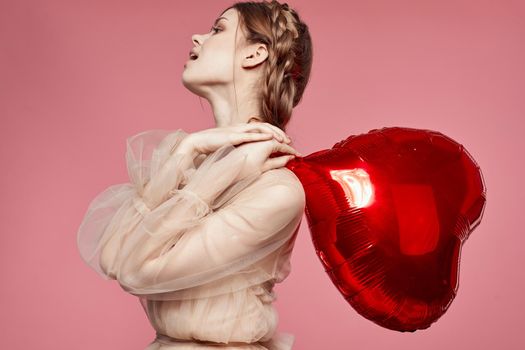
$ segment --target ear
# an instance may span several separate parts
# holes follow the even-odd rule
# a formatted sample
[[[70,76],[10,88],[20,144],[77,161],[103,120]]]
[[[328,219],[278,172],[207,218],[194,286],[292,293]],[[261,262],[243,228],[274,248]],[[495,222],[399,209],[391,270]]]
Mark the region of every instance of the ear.
[[[268,53],[266,45],[262,43],[259,43],[248,46],[244,51],[244,55],[241,63],[243,68],[249,68],[254,67],[265,61],[268,57]]]

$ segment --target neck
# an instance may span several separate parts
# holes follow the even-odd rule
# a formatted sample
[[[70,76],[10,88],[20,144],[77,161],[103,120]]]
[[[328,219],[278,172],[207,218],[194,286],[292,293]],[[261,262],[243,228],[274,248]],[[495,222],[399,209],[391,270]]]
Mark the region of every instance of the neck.
[[[214,90],[206,97],[210,104],[214,116],[216,127],[225,127],[241,123],[248,123],[252,119],[257,119],[262,122],[261,111],[261,104],[259,100],[248,93],[251,89],[237,87],[237,99],[236,101],[235,92],[232,85],[229,89],[226,88],[221,91]]]

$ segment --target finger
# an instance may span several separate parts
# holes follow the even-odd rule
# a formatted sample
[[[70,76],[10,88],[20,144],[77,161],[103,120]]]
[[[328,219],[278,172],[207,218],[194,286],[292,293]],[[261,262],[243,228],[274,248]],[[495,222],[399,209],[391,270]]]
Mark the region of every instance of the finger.
[[[253,128],[259,130],[262,132],[269,132],[273,134],[277,141],[278,140],[279,142],[283,142],[283,137],[266,123],[255,122],[253,126],[255,127]]]
[[[280,129],[279,128],[268,123],[262,122],[253,122],[246,125],[251,126],[249,129],[253,130],[262,131],[272,132],[275,136],[276,139],[280,142],[285,142],[289,143],[290,141],[286,134]]]
[[[245,124],[241,126],[240,132],[264,133],[270,133],[276,137],[277,139],[277,136],[273,130],[272,129],[265,126],[261,123],[251,123],[249,124]]]
[[[282,141],[280,142],[284,142],[288,143],[292,141],[291,140],[285,132],[281,129],[276,126],[269,123],[264,123],[262,124],[270,128],[280,135],[282,137]]]
[[[273,152],[277,152],[276,151],[284,153],[288,153],[293,154],[297,156],[301,156],[303,155],[292,147],[287,144],[279,143],[274,143],[274,145]]]
[[[246,142],[250,142],[264,140],[272,139],[273,138],[273,134],[266,132],[262,133],[244,132],[246,133],[232,134],[230,141],[233,145],[237,145]]]
[[[260,124],[258,123],[239,123],[237,126],[237,131],[242,132],[257,132],[262,130],[264,129],[260,128]]]
[[[262,168],[263,173],[264,172],[268,170],[273,169],[284,167],[291,159],[295,158],[295,156],[291,155],[283,155],[285,156],[281,156],[267,159],[264,164]]]

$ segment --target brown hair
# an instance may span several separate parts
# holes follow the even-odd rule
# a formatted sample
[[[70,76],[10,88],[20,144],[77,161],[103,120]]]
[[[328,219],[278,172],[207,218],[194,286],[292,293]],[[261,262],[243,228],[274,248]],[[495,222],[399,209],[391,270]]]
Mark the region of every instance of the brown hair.
[[[308,27],[299,17],[297,12],[289,7],[287,3],[282,4],[273,0],[258,2],[251,1],[245,2],[237,2],[225,10],[235,8],[239,14],[239,23],[245,34],[247,43],[263,43],[267,46],[268,54],[260,87],[260,98],[262,102],[261,111],[263,121],[276,126],[284,130],[292,115],[292,110],[300,101],[306,86],[309,80],[312,62],[312,44]]]

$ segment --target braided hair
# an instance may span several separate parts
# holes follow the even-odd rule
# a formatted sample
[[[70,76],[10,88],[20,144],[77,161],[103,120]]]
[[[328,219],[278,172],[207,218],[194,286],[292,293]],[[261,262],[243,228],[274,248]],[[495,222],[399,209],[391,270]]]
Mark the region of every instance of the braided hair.
[[[252,1],[234,3],[230,8],[235,8],[239,14],[239,23],[245,34],[247,43],[263,43],[267,46],[268,54],[259,88],[259,97],[262,102],[261,109],[261,116],[263,120],[284,130],[292,115],[292,110],[300,101],[309,79],[312,62],[312,43],[308,27],[300,18],[297,12],[289,7],[287,3],[280,4],[277,0],[257,2]]]

